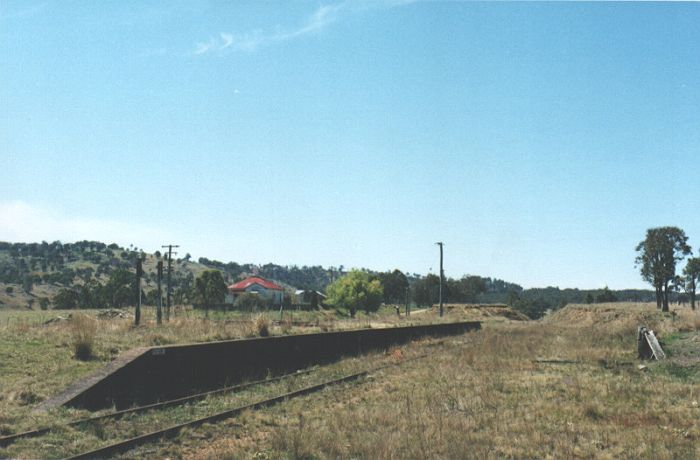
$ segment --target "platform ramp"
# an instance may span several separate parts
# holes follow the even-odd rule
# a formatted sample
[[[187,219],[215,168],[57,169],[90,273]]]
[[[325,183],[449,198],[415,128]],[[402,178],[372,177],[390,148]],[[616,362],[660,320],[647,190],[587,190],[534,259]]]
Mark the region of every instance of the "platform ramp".
[[[290,372],[314,365],[336,361],[346,356],[355,356],[400,345],[419,338],[456,335],[481,328],[480,321],[452,323],[281,336],[146,348],[133,350],[94,374],[71,385],[64,391],[43,403],[41,408],[66,406],[97,410],[115,405],[118,409],[137,404],[142,405],[181,397],[197,392],[210,390],[237,383],[247,379],[256,379],[271,375]]]

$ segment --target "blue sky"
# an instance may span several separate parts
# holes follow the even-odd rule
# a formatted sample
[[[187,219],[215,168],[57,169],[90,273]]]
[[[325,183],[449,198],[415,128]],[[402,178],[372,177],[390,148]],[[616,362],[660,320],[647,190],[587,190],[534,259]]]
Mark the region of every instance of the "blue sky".
[[[0,1],[0,147],[3,175],[0,185],[0,240],[16,241],[100,239],[155,251],[161,244],[178,243],[184,253],[227,261],[395,269],[419,273],[438,272],[438,241],[444,241],[446,275],[480,274],[532,286],[645,288],[634,266],[635,247],[650,226],[677,225],[685,230],[696,250],[700,243],[700,215],[697,211],[700,127],[700,3],[660,3],[286,2],[154,2]]]

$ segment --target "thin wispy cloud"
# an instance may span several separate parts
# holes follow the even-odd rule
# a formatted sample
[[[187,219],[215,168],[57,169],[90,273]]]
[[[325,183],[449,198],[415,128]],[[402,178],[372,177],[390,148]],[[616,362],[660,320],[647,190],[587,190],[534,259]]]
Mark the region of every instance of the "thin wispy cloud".
[[[206,42],[201,42],[197,44],[196,49],[193,54],[203,54],[208,52],[216,47],[216,42],[213,38]]]
[[[321,30],[337,20],[343,10],[347,8],[345,3],[330,5],[325,5],[318,8],[307,20],[303,26],[291,32],[279,34],[276,38],[279,40],[285,40],[316,32]]]
[[[227,48],[233,44],[234,40],[234,36],[231,34],[221,33],[220,36],[223,42],[222,46],[224,49]]]
[[[318,33],[347,15],[379,6],[395,6],[404,4],[409,2],[375,2],[367,3],[343,2],[334,4],[323,5],[318,8],[295,28],[287,29],[278,28],[268,31],[258,29],[243,33],[234,33],[222,32],[215,36],[210,37],[207,41],[197,43],[193,54],[200,55],[216,52],[232,51],[232,50],[252,52],[262,47]]]

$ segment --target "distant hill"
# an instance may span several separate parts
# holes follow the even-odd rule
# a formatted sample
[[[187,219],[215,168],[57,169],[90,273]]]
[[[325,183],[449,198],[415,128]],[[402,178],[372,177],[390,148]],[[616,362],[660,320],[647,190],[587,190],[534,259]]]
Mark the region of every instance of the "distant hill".
[[[160,252],[146,253],[136,247],[123,248],[118,245],[92,241],[81,241],[74,243],[56,243],[18,243],[0,242],[0,308],[50,308],[57,305],[74,305],[89,308],[132,305],[136,289],[131,287],[135,262],[139,258],[143,259],[144,275],[142,289],[145,295],[144,302],[153,305],[156,301],[156,263],[164,258]],[[548,310],[555,310],[569,303],[586,303],[620,301],[648,302],[655,300],[652,290],[628,290],[614,291],[604,288],[595,290],[561,289],[555,287],[524,289],[517,284],[497,279],[465,275],[462,279],[447,279],[442,293],[446,302],[465,302],[506,304],[534,318],[541,316]],[[344,274],[343,267],[327,268],[320,266],[282,266],[271,263],[260,265],[218,261],[201,257],[196,262],[187,254],[172,261],[172,279],[173,299],[176,304],[189,302],[189,294],[197,276],[206,269],[216,269],[222,272],[226,281],[231,283],[253,274],[275,281],[290,291],[297,289],[309,289],[323,291],[332,280]],[[409,299],[422,305],[437,303],[439,280],[435,275],[405,274],[404,282],[410,286]],[[383,281],[391,278],[388,272],[384,274],[363,268]],[[394,299],[405,300],[404,287],[397,292],[394,285]]]
[[[47,300],[51,305],[62,290],[80,293],[90,288],[94,291],[97,286],[107,287],[119,272],[133,272],[137,258],[143,259],[144,276],[142,288],[145,293],[156,292],[156,262],[163,257],[160,253],[146,253],[136,247],[123,248],[118,245],[92,241],[81,241],[74,243],[62,243],[58,241],[51,243],[18,243],[0,242],[0,307],[18,308],[46,306]],[[205,269],[217,269],[223,272],[226,280],[232,283],[249,275],[256,274],[275,281],[290,290],[298,288],[322,290],[330,283],[332,276],[339,276],[340,272],[318,266],[308,267],[244,264],[233,262],[227,263],[201,258],[195,263],[188,254],[181,258],[173,258],[172,275],[173,294],[177,302],[185,301],[196,277]],[[115,299],[113,291],[110,295],[110,302]]]

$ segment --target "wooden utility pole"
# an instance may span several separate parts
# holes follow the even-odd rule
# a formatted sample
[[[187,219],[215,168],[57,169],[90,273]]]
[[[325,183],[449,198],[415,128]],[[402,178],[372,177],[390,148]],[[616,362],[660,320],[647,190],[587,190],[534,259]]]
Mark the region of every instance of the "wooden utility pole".
[[[440,278],[439,295],[439,299],[440,317],[442,317],[444,313],[443,306],[443,297],[442,292],[443,294],[444,273],[443,266],[443,248],[444,242],[438,242],[436,243],[440,248]]]
[[[163,264],[163,260],[158,260],[157,265],[157,293],[158,297],[157,304],[157,324],[160,325],[162,324],[162,286]]]
[[[407,317],[410,316],[410,312],[409,295],[410,287],[406,287],[406,298],[405,309],[406,313],[405,313]]]
[[[171,282],[172,260],[172,255],[178,253],[171,250],[174,248],[178,248],[180,245],[174,245],[163,245],[162,248],[168,248],[168,263],[167,282],[166,305],[166,321],[169,321],[170,317],[171,297]]]
[[[142,261],[140,257],[136,261],[136,284],[138,294],[138,298],[135,310],[135,324],[137,327],[140,323],[141,309],[141,301],[142,303],[141,294],[141,278],[143,274]]]

